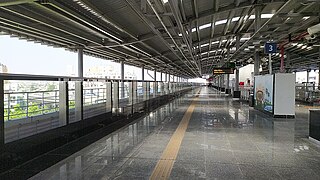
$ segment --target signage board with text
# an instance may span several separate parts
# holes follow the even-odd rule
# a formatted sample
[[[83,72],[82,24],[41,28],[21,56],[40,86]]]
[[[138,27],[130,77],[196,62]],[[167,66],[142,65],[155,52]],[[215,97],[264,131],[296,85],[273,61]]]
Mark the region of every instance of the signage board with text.
[[[234,74],[234,69],[232,68],[214,68],[213,70],[213,74]]]

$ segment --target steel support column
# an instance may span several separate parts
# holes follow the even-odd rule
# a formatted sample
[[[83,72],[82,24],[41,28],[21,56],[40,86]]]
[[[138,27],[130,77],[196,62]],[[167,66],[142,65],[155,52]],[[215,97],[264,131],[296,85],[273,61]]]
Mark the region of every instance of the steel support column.
[[[235,73],[236,71],[235,76],[236,76],[235,81],[235,90],[238,91],[239,91],[239,67],[236,67],[236,69]]]
[[[129,104],[132,105],[136,103],[137,97],[137,82],[135,81],[133,81],[129,83]]]
[[[4,115],[5,117],[4,110],[4,81],[1,77],[0,82],[0,151],[1,153],[4,147],[5,141],[5,119]],[[8,118],[9,120],[9,117]]]
[[[259,28],[260,30],[261,24],[261,14],[262,6],[260,5],[256,5],[255,10],[255,23],[254,21],[255,28],[255,32],[258,32]],[[254,70],[254,75],[259,75],[260,61],[260,54],[259,54],[260,45],[258,44],[259,45],[255,45],[255,53]]]
[[[69,104],[68,87],[68,82],[66,81],[60,81],[59,84],[59,126],[63,126],[69,124]]]
[[[239,91],[239,67],[236,67],[235,72],[235,86],[234,90],[237,91]],[[240,38],[242,38],[238,35],[237,37],[236,35],[236,49],[238,50],[240,47]]]
[[[75,120],[78,121],[83,120],[83,81],[81,80],[76,82],[75,83]],[[83,50],[84,49],[80,48],[78,50],[78,76],[79,78],[83,78],[84,77],[83,68]]]
[[[320,62],[318,66],[319,67],[318,72],[318,89],[320,89]],[[318,52],[319,50],[319,56],[318,56],[320,60],[320,46]]]
[[[107,95],[106,100],[106,112],[111,112],[112,110],[112,100],[113,96],[112,89],[112,83],[110,82],[106,82],[106,97]]]
[[[144,101],[149,100],[150,94],[150,82],[143,82],[143,95],[144,99],[143,97]]]
[[[121,99],[123,99],[125,95],[125,91],[124,80],[124,60],[122,60],[120,61],[121,65],[121,89],[120,87],[121,91]]]
[[[82,78],[84,77],[83,72],[83,50],[84,49],[80,48],[78,50],[78,77]]]
[[[111,95],[113,95],[112,98],[112,109],[114,113],[118,114],[119,110],[119,83],[120,82],[116,81],[112,83],[113,94]]]
[[[144,73],[144,66],[141,67],[142,73],[142,79],[140,80],[144,81],[145,78]]]
[[[76,81],[75,84],[75,120],[78,121],[83,120],[83,82],[81,81]]]
[[[158,84],[156,80],[157,76],[156,78],[156,72],[157,72],[155,68],[154,70],[154,75],[153,90],[153,97],[157,97],[156,96],[158,92]]]

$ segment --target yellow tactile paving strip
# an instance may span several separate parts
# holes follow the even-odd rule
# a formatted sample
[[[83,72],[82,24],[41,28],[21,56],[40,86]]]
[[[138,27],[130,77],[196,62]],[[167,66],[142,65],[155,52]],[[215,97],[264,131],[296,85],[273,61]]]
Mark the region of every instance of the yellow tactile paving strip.
[[[199,90],[196,97],[193,100],[191,104],[188,108],[183,117],[176,130],[172,136],[168,144],[156,166],[153,171],[150,177],[150,180],[169,179],[173,166],[177,156],[184,136],[186,131],[193,112],[196,105],[196,100],[197,100],[199,96],[200,90]]]

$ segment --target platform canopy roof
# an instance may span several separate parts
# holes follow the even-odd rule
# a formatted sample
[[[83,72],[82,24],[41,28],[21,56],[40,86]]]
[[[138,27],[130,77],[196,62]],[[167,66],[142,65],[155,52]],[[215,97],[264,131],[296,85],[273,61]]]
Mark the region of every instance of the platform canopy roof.
[[[262,48],[266,41],[272,41],[283,47],[286,55],[285,63],[286,67],[292,70],[317,69],[319,62],[319,38],[306,40],[307,28],[319,23],[320,0],[0,0],[0,27],[1,33],[47,45],[60,47],[75,51],[79,48],[83,48],[86,54],[116,61],[123,60],[126,64],[138,66],[144,65],[146,69],[152,69],[186,77],[198,77],[204,74],[212,74],[212,68],[221,66],[228,61],[244,65],[253,62],[255,49],[260,48],[261,63],[264,71],[267,71],[267,60]],[[272,55],[274,71],[280,67],[280,50],[279,53]],[[255,16],[261,14],[261,19]]]

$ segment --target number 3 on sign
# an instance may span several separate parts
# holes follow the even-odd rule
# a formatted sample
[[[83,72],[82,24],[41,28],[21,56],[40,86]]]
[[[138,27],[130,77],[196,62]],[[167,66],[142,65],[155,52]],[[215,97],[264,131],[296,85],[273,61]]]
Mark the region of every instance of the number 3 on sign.
[[[276,53],[276,49],[277,45],[276,43],[266,43],[265,46],[265,53],[267,54],[272,53]]]

